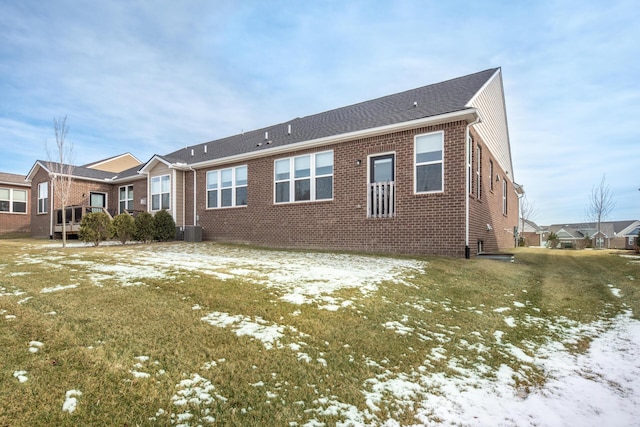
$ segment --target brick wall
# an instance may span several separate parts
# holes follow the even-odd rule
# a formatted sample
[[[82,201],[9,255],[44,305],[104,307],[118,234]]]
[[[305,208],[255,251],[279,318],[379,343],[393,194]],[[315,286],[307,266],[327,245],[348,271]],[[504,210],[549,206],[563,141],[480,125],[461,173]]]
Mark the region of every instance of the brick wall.
[[[28,233],[30,230],[30,217],[29,213],[30,195],[29,196],[30,190],[28,187],[8,184],[2,184],[0,187],[18,190],[27,190],[27,213],[18,213],[0,212],[0,235],[8,233]]]
[[[472,170],[475,174],[477,155],[476,146],[480,146],[481,150],[481,197],[477,198],[477,180],[473,179],[472,191],[469,196],[470,224],[469,237],[469,244],[472,257],[478,254],[478,242],[482,242],[483,252],[489,253],[502,249],[514,248],[515,244],[513,230],[518,222],[518,199],[512,182],[478,134],[472,130],[470,132],[473,138],[473,153]],[[503,214],[503,180],[507,180],[507,215]],[[493,163],[493,173],[490,177],[490,163]],[[491,180],[493,180],[493,189],[491,189]]]
[[[205,239],[212,240],[242,242],[271,246],[405,253],[440,254],[459,257],[464,256],[465,230],[465,122],[451,123],[352,141],[320,149],[252,160],[248,163],[248,206],[243,207],[209,210],[205,209],[206,170],[198,170],[197,175],[198,196],[197,207]],[[282,204],[274,204],[273,164],[275,159],[328,149],[334,149],[334,198],[330,201]],[[443,193],[415,195],[413,190],[414,180],[414,135],[444,129],[445,187]],[[396,218],[367,218],[367,155],[396,152]],[[187,186],[192,185],[193,179],[187,179]],[[361,160],[359,167],[355,160]]]

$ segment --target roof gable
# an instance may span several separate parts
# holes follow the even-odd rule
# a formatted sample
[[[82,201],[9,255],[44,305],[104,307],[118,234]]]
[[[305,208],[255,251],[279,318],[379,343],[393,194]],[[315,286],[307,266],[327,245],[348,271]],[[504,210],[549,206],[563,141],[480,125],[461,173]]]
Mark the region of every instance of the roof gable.
[[[107,172],[115,172],[113,173],[121,172],[134,167],[139,166],[143,163],[130,153],[124,153],[113,157],[82,166],[82,167],[99,170]]]

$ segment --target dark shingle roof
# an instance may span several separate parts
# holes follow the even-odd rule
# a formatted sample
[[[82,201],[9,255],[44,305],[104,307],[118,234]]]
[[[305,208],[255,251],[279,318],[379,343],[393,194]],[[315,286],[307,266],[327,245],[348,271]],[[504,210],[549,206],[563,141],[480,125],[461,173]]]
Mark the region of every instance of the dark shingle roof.
[[[0,172],[0,183],[4,183],[17,185],[22,186],[28,186],[28,185],[25,180],[25,176],[23,175],[14,174],[10,173],[4,173]]]
[[[171,163],[180,162],[191,164],[262,150],[268,148],[286,145],[389,125],[465,110],[469,101],[495,73],[499,69],[495,68],[473,74],[379,98],[309,116],[298,118],[279,124],[182,149],[160,157]],[[264,133],[268,133],[270,144],[266,144]],[[291,126],[291,134],[287,132]],[[207,152],[203,152],[206,144]]]

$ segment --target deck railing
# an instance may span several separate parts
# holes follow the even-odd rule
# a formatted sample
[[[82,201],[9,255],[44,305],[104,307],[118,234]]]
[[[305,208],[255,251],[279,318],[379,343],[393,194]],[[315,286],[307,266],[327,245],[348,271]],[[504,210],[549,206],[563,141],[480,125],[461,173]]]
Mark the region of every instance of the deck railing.
[[[395,181],[388,181],[384,182],[369,183],[367,217],[372,218],[388,218],[395,217]]]

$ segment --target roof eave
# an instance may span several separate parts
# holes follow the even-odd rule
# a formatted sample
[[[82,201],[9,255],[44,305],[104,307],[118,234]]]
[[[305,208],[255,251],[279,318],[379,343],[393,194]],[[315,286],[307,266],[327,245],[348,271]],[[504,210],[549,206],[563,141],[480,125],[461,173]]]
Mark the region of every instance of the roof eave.
[[[284,145],[241,154],[188,164],[173,164],[172,167],[185,170],[201,168],[242,161],[285,153],[335,144],[346,141],[412,129],[425,126],[430,126],[453,121],[465,120],[468,124],[474,121],[478,118],[478,111],[474,108],[468,108],[463,110],[432,116],[410,121],[361,130]]]

